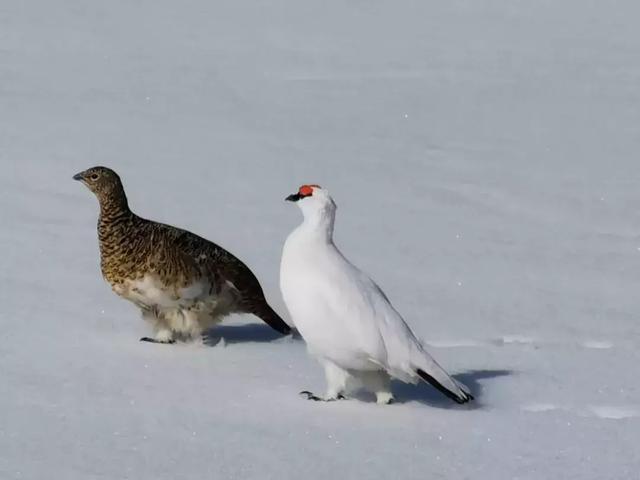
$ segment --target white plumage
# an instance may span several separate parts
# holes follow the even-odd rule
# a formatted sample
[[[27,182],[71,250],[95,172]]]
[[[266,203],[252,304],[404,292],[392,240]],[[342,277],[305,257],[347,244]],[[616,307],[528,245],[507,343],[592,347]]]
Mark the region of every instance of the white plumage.
[[[328,385],[325,400],[339,399],[357,386],[376,393],[378,403],[388,403],[394,399],[390,389],[390,377],[411,383],[424,380],[458,403],[465,403],[473,398],[467,388],[449,376],[427,352],[382,291],[370,278],[347,260],[332,242],[336,205],[327,191],[317,186],[304,185],[297,194],[289,196],[287,200],[296,201],[303,212],[304,220],[288,237],[284,246],[281,264],[280,281],[283,297],[296,327],[306,342],[309,350],[324,366]],[[311,399],[321,399],[306,391]]]

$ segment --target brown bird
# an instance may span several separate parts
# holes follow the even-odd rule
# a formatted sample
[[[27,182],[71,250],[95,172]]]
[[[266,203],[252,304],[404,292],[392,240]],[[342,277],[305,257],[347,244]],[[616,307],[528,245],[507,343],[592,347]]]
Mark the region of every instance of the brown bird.
[[[144,337],[139,340],[157,343],[174,343],[176,339],[187,339],[199,336],[228,315],[234,313],[251,313],[260,318],[272,328],[283,334],[290,333],[290,328],[268,304],[258,280],[245,264],[223,248],[190,232],[141,218],[130,210],[125,192],[119,176],[112,169],[97,166],[76,174],[73,178],[85,184],[97,196],[100,206],[98,229],[102,274],[115,293],[137,305],[141,310],[143,318],[152,324],[155,332],[154,338]]]

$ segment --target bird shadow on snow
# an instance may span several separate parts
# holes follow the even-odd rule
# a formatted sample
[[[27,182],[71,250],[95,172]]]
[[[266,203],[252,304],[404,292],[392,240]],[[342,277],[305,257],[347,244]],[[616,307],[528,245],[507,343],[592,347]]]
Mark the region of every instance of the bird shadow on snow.
[[[419,402],[437,408],[449,409],[456,408],[471,410],[481,409],[484,405],[482,399],[484,391],[481,381],[514,374],[513,370],[498,369],[496,370],[471,370],[458,374],[452,375],[453,378],[467,386],[474,397],[474,400],[464,405],[459,405],[451,401],[429,385],[422,383],[415,385],[407,384],[397,381],[392,381],[392,387],[398,403]]]
[[[300,336],[297,332],[284,336],[266,325],[255,323],[249,323],[238,325],[218,325],[206,333],[203,341],[205,345],[213,347],[218,346],[222,340],[225,344],[248,343],[268,343],[276,341],[287,342],[299,340]]]

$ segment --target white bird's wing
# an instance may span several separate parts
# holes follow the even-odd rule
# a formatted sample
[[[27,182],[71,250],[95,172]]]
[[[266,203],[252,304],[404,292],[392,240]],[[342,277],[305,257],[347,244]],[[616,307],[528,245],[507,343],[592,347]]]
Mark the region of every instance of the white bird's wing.
[[[383,367],[392,375],[405,381],[416,381],[419,377],[433,386],[448,397],[459,403],[465,403],[473,398],[466,387],[451,377],[428,353],[401,316],[395,309],[381,288],[363,272],[342,257],[347,266],[343,270],[348,278],[343,278],[337,284],[341,293],[342,301],[348,297],[350,303],[344,323],[350,325],[351,334],[359,339],[358,346],[372,361]],[[335,303],[341,298],[335,298],[328,303],[334,306],[335,313],[344,312],[344,303],[340,305]]]

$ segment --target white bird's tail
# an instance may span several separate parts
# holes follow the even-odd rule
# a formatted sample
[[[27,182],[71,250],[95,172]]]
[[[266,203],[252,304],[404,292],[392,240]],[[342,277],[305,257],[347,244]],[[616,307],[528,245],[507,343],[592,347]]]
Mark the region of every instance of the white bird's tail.
[[[466,403],[474,399],[469,390],[466,386],[452,378],[430,355],[421,348],[413,354],[418,357],[415,362],[415,373],[424,381],[428,383],[450,399],[460,404]]]

